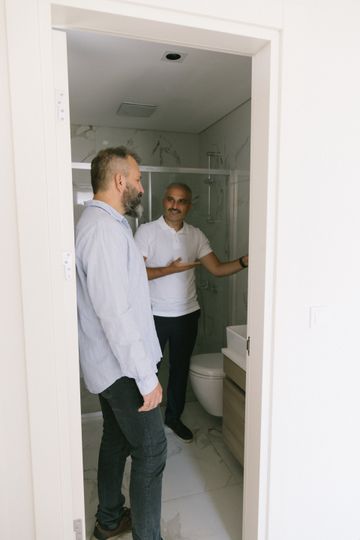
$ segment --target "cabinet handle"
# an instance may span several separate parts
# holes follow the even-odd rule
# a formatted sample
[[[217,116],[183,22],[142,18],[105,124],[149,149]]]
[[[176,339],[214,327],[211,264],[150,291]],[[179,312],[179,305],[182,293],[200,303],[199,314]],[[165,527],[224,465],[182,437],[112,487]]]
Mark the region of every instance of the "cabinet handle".
[[[250,336],[247,337],[246,345],[247,355],[250,356]]]

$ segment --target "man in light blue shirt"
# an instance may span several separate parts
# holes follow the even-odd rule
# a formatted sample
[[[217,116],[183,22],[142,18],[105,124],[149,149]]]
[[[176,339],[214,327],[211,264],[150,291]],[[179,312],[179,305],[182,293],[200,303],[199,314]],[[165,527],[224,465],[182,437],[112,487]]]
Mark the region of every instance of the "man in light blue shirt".
[[[131,229],[123,214],[133,213],[140,200],[143,190],[137,156],[124,147],[101,150],[91,163],[91,176],[94,198],[88,203],[77,225],[76,234],[76,257],[80,359],[86,385],[90,392],[99,394],[104,421],[104,430],[99,454],[98,483],[99,503],[94,535],[99,540],[106,540],[131,529],[135,540],[161,540],[160,523],[162,473],[166,459],[166,441],[159,405],[162,398],[162,389],[156,376],[157,364],[162,356],[152,316],[147,277],[144,261],[134,242]],[[124,506],[125,499],[121,491],[125,461],[130,454],[132,461],[130,491],[131,511]]]

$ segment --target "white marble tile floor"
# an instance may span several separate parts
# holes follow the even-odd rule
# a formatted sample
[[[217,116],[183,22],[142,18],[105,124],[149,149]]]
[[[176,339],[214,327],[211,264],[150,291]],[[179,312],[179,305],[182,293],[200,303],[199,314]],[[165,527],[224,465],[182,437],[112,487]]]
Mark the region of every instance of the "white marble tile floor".
[[[197,402],[187,402],[182,421],[194,431],[194,441],[189,444],[182,442],[167,427],[168,457],[163,481],[162,514],[162,535],[164,540],[241,540],[242,514],[243,470],[223,443],[221,432],[221,419],[208,415]],[[94,414],[83,416],[84,489],[85,494],[87,539],[92,538],[97,501],[96,475],[98,451],[101,437],[102,425],[101,416]],[[130,466],[130,461],[126,468],[124,479],[124,492],[129,506],[128,490]],[[132,540],[131,533],[121,536],[121,540]]]

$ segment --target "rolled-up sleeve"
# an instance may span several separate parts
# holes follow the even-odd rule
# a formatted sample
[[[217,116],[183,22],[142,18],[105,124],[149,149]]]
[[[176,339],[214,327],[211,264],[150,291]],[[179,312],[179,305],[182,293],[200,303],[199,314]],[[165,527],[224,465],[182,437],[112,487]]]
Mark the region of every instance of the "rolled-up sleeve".
[[[199,259],[207,255],[213,251],[207,238],[201,230],[197,229],[198,239],[198,257]]]

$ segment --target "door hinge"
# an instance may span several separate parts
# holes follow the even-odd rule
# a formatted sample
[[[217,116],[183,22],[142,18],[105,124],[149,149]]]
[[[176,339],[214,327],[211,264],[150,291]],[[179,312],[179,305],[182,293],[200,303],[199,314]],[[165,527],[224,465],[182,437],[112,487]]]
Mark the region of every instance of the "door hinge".
[[[246,344],[246,348],[248,356],[250,356],[250,336],[248,336],[247,339]]]
[[[73,522],[73,529],[75,533],[75,540],[83,540],[83,533],[82,520],[80,519],[75,519]]]
[[[56,107],[56,114],[57,120],[62,122],[65,121],[66,115],[66,96],[64,91],[56,89],[55,93]]]
[[[72,277],[72,255],[70,251],[65,251],[67,252],[63,252],[63,260],[64,276],[66,281],[70,280]]]

